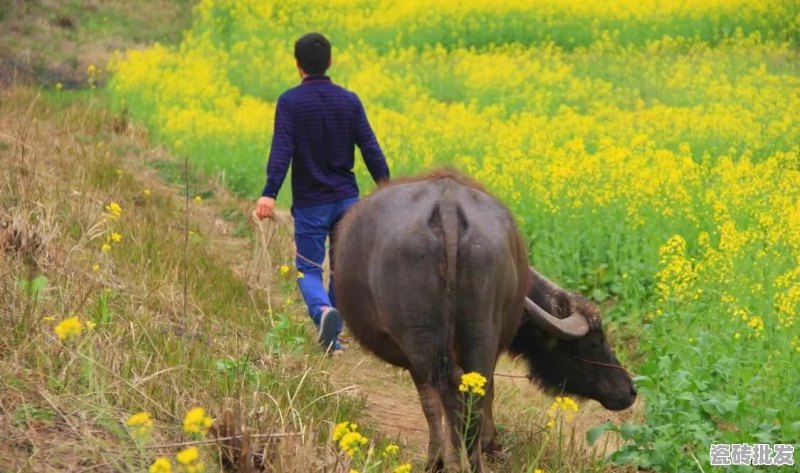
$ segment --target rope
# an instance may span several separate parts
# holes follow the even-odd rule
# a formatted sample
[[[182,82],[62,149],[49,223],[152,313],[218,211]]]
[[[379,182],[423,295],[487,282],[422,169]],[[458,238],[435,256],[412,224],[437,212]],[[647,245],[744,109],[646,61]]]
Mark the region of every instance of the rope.
[[[571,358],[580,361],[590,364],[612,368],[621,370],[625,372],[630,378],[634,376],[624,368],[624,367],[607,363],[591,360],[572,355],[571,354]]]
[[[272,314],[271,297],[272,278],[275,273],[271,255],[269,251],[279,227],[289,229],[290,225],[275,212],[271,218],[260,219],[254,210],[250,216],[255,226],[255,239],[254,252],[249,271],[248,284],[251,289],[266,291],[269,313]],[[329,271],[332,276],[333,272],[299,253],[294,249],[294,256],[324,271]]]
[[[519,379],[525,379],[530,381],[530,376],[526,375],[518,375],[502,373],[495,372],[493,376],[500,377],[510,378]]]
[[[274,273],[272,260],[269,249],[276,233],[279,221],[277,215],[267,219],[259,219],[254,209],[251,217],[256,227],[254,251],[248,278],[248,286],[253,289],[266,291],[267,296],[267,300],[269,315],[272,317],[271,293],[272,279]]]

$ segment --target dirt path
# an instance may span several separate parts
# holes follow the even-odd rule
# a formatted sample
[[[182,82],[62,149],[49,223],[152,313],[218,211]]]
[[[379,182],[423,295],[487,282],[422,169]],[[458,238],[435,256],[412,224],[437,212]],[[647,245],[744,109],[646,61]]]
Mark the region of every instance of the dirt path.
[[[427,424],[422,413],[416,391],[408,373],[378,360],[355,343],[351,343],[348,350],[334,361],[334,378],[343,385],[350,384],[367,397],[369,420],[386,435],[398,439],[401,445],[407,446],[418,458],[424,458],[427,441]],[[531,422],[536,425],[529,426],[537,430],[543,429],[547,419],[545,412],[553,401],[552,396],[544,393],[527,379],[524,365],[504,356],[498,364],[495,379],[496,384],[495,415],[499,426],[511,429],[520,428],[522,423]],[[591,450],[583,440],[587,431],[607,421],[618,423],[629,421],[640,414],[642,405],[638,400],[633,409],[621,412],[607,411],[595,401],[582,401],[580,411],[568,428],[574,427],[575,437],[583,442],[587,453]],[[618,446],[618,439],[609,436],[609,453]]]

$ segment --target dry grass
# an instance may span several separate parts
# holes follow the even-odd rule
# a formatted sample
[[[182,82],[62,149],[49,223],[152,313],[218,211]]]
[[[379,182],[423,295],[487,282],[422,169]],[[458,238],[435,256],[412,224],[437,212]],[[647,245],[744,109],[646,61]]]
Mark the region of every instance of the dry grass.
[[[250,451],[262,456],[259,464],[280,464],[280,471],[307,471],[311,463],[326,471],[338,471],[339,458],[323,445],[331,422],[354,417],[362,401],[346,392],[334,396],[325,370],[329,362],[320,356],[290,356],[283,353],[282,340],[264,341],[275,320],[267,314],[265,297],[251,291],[231,267],[243,266],[249,255],[247,239],[231,243],[228,225],[213,216],[222,208],[237,209],[241,205],[211,183],[200,181],[215,197],[190,205],[188,246],[184,246],[184,200],[176,188],[160,183],[142,167],[148,161],[168,158],[136,129],[113,133],[114,118],[90,99],[56,105],[29,89],[11,89],[0,97],[0,269],[0,389],[0,458],[8,471],[144,471],[156,455],[173,455],[178,447],[158,447],[192,440],[179,430],[183,415],[192,406],[202,406],[215,416],[229,409],[227,434],[245,424],[253,435]],[[126,418],[138,411],[148,411],[156,421],[153,436],[148,442],[135,442],[125,426]],[[74,314],[84,322],[84,333],[74,340],[62,342],[54,334],[55,323]],[[275,300],[275,316],[294,317],[296,306]],[[202,450],[207,466],[222,461],[213,443]],[[108,219],[104,208],[113,201],[123,208],[119,220]],[[123,236],[107,253],[100,249],[113,232]],[[286,253],[285,240],[276,246],[278,260]],[[186,305],[184,301],[183,271],[187,270]],[[239,253],[221,251],[239,248]]]

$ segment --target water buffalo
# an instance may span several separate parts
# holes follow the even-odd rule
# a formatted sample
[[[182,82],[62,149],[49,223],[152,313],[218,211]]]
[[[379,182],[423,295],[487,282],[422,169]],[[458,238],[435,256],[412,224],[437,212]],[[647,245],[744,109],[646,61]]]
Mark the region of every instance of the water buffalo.
[[[513,218],[504,206],[473,181],[455,171],[442,170],[425,177],[386,184],[352,208],[337,228],[335,292],[339,309],[354,337],[383,361],[408,369],[416,386],[429,428],[428,469],[484,471],[482,451],[499,448],[492,416],[493,375],[498,356],[505,351],[520,355],[529,361],[531,378],[553,391],[571,393],[597,400],[609,409],[625,409],[633,403],[636,394],[631,379],[612,353],[601,328],[598,308],[586,300],[560,288],[529,267],[526,252]],[[482,413],[481,420],[463,424],[465,395],[458,390],[462,374],[475,371],[486,377],[485,395],[478,399],[472,411]],[[443,412],[447,422],[442,426]],[[467,456],[461,446],[464,440]]]

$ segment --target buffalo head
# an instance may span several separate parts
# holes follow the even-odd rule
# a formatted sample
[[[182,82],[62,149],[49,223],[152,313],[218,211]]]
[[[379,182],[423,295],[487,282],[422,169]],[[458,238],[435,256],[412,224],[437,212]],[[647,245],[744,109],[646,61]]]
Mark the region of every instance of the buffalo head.
[[[564,392],[596,400],[609,410],[620,410],[630,407],[635,400],[636,392],[632,380],[615,356],[603,331],[598,307],[580,295],[563,290],[531,268],[532,284],[525,301],[523,318],[511,346],[511,352],[523,356],[529,363],[531,378],[536,380],[544,388],[552,392]]]

